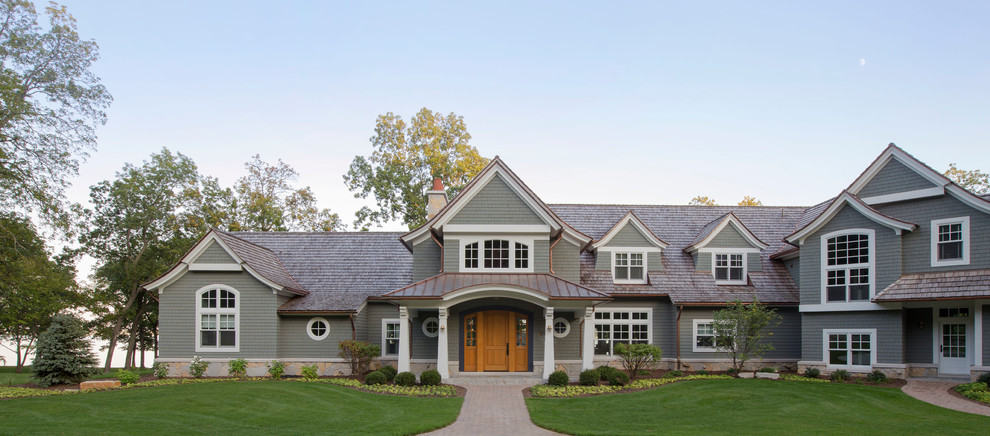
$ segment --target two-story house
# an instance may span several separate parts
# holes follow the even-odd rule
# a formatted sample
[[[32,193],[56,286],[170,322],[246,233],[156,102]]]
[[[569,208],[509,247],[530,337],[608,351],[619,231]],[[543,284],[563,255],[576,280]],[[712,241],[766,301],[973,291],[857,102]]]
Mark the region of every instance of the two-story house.
[[[160,298],[159,361],[169,363],[172,374],[183,374],[194,355],[215,363],[210,372],[223,375],[229,358],[247,358],[251,374],[263,375],[265,361],[287,361],[289,374],[315,362],[323,374],[347,373],[347,366],[338,356],[338,342],[353,339],[381,344],[381,361],[394,363],[400,371],[436,368],[444,378],[492,373],[515,373],[544,378],[557,368],[571,375],[611,360],[616,343],[651,343],[663,348],[666,368],[724,370],[728,359],[717,352],[711,314],[732,300],[758,301],[774,307],[783,319],[770,337],[775,349],[753,364],[865,371],[877,368],[899,375],[966,374],[984,371],[983,306],[990,301],[990,201],[962,189],[892,144],[852,185],[835,198],[813,207],[747,207],[579,204],[546,204],[497,156],[449,203],[439,179],[428,192],[428,222],[412,232],[267,233],[210,231],[166,274],[145,286]]]

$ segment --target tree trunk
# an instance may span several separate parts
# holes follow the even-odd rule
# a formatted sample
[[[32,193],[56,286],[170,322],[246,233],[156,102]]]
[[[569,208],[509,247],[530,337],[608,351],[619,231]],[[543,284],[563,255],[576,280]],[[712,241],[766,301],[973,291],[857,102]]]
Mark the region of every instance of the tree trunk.
[[[21,373],[23,369],[23,362],[21,354],[21,343],[19,338],[16,338],[17,347],[16,354],[16,366],[15,373]]]
[[[140,332],[139,333],[142,318],[143,318],[146,305],[146,300],[142,297],[138,311],[131,324],[127,352],[128,359],[125,363],[125,369],[133,369],[135,365],[136,342]]]
[[[104,372],[109,372],[111,368],[113,354],[116,347],[118,337],[123,327],[124,317],[126,313],[133,305],[137,298],[140,294],[141,290],[139,286],[135,284],[128,301],[115,322],[113,330],[110,338]]]

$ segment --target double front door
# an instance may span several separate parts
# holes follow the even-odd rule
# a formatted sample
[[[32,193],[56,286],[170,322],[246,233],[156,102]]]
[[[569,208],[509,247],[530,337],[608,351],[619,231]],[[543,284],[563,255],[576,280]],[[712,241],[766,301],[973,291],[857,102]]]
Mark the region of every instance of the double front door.
[[[463,329],[464,371],[499,371],[506,372],[529,371],[529,345],[530,321],[528,315],[504,310],[492,310],[469,314],[463,317]]]

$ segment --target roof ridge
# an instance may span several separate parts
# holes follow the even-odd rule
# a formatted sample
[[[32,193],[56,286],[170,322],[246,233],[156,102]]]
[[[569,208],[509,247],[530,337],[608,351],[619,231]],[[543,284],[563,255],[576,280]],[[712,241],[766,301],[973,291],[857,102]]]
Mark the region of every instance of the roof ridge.
[[[243,239],[218,229],[214,229],[219,233],[255,247],[265,250],[273,256],[286,275],[296,286],[295,290],[300,290],[308,293],[304,287],[302,287],[285,266],[278,254],[269,248]],[[245,263],[247,261],[242,259]]]
[[[547,203],[547,206],[602,206],[625,207],[674,207],[697,208],[736,208],[759,209],[807,209],[815,206],[765,206],[767,205],[755,206],[725,205],[717,205],[713,206],[705,205],[673,204],[633,204],[611,203]]]

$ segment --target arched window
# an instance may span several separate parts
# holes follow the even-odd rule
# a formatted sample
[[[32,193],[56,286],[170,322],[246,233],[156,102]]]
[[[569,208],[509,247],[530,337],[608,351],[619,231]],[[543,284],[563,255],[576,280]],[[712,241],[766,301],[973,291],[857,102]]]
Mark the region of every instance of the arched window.
[[[822,238],[822,279],[824,287],[824,302],[830,303],[855,302],[868,302],[873,295],[874,260],[873,251],[873,241],[874,231],[867,229],[857,229],[826,234]]]
[[[222,351],[227,352],[239,350],[239,292],[227,285],[211,285],[200,289],[196,294],[197,306],[196,328],[197,332],[196,352]]]
[[[520,241],[508,239],[491,239],[468,243],[463,246],[463,262],[464,270],[477,270],[524,271],[528,272],[532,270],[530,258],[530,246],[533,240]]]

